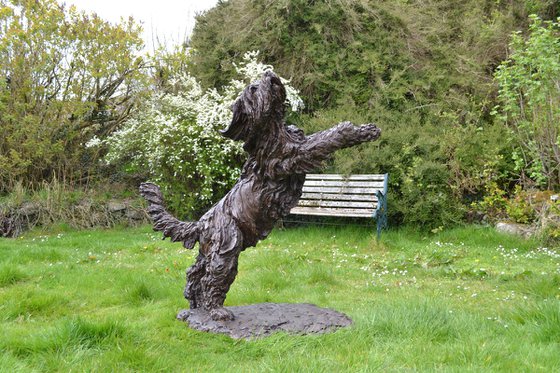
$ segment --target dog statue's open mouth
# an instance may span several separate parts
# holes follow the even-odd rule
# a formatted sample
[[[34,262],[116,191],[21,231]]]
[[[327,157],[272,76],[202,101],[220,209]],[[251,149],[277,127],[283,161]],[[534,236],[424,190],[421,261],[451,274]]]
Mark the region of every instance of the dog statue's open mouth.
[[[243,137],[244,127],[241,125],[239,125],[234,124],[239,122],[233,122],[224,129],[219,131],[222,135],[230,139],[237,141],[242,139]]]
[[[280,79],[275,75],[270,75],[270,82],[272,85],[276,85],[278,86],[282,85],[282,83]]]

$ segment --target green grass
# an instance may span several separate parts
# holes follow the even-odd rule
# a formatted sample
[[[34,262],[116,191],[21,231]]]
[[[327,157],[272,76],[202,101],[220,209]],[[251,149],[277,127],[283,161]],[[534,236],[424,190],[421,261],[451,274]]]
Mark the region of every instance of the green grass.
[[[277,230],[266,240],[241,254],[239,274],[228,295],[226,306],[264,302],[305,302],[342,311],[355,320],[352,327],[324,335],[297,336],[278,334],[263,339],[248,341],[194,331],[174,319],[177,311],[188,306],[182,295],[186,268],[193,262],[196,252],[184,250],[180,245],[162,241],[148,228],[86,231],[45,234],[37,232],[16,240],[0,238],[0,372],[69,371],[150,371],[306,372],[365,371],[414,371],[489,372],[502,371],[551,372],[560,370],[560,250],[539,248],[539,243],[497,234],[491,229],[472,227],[456,229],[428,235],[410,229],[388,231],[377,244],[371,229],[360,227],[335,227],[323,226]]]

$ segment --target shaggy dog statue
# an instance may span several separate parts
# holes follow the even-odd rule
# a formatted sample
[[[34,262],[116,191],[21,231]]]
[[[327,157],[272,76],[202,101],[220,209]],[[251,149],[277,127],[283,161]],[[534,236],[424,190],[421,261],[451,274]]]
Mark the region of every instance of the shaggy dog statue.
[[[154,228],[173,241],[182,241],[185,248],[191,249],[199,241],[199,254],[194,264],[187,271],[187,282],[184,294],[193,310],[199,308],[208,311],[213,320],[233,320],[233,314],[223,306],[227,293],[237,274],[238,258],[242,251],[268,236],[276,222],[287,215],[297,203],[301,195],[306,173],[313,171],[336,150],[377,139],[381,132],[374,124],[355,126],[349,122],[343,122],[330,129],[307,136],[295,126],[287,125],[284,120],[285,112],[286,91],[280,79],[271,71],[266,71],[261,79],[247,86],[232,107],[233,118],[229,126],[221,132],[225,137],[238,141],[243,141],[243,147],[249,156],[243,167],[240,178],[228,193],[196,222],[181,222],[165,210],[163,198],[158,186],[151,183],[143,183],[140,187],[140,192],[149,202],[148,212],[153,220]]]

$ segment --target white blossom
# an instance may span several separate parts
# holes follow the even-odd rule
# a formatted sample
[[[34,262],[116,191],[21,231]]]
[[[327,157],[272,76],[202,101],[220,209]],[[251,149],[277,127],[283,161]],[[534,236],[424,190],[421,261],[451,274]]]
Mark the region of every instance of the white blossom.
[[[93,136],[88,142],[83,145],[87,148],[92,148],[101,145],[102,142],[103,141],[96,136]]]
[[[201,189],[189,193],[202,201],[207,201],[212,198],[214,185],[231,185],[239,176],[239,172],[233,160],[243,156],[242,144],[227,139],[220,135],[218,130],[226,128],[231,120],[231,106],[249,81],[257,80],[266,70],[273,70],[272,66],[257,62],[259,51],[245,53],[242,63],[234,66],[240,77],[232,80],[219,91],[215,89],[204,90],[195,78],[187,74],[179,74],[169,80],[178,93],[174,94],[155,92],[149,100],[142,111],[104,141],[108,145],[109,151],[105,159],[109,163],[115,163],[126,159],[132,166],[150,173],[154,181],[165,183],[170,182],[169,177],[163,170],[170,172],[173,177],[191,181],[196,174]],[[286,87],[287,103],[293,112],[302,109],[303,103],[296,89],[289,85],[289,81],[281,78]],[[100,144],[101,140],[94,138],[85,146],[95,146]]]

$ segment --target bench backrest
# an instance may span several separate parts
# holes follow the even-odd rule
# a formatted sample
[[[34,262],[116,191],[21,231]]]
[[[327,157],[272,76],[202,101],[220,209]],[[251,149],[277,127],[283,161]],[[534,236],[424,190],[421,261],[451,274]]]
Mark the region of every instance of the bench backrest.
[[[291,210],[291,214],[354,217],[376,217],[380,206],[377,201],[382,197],[387,195],[388,174],[356,174],[347,176],[334,174],[307,174],[303,189],[303,193],[296,207]]]

